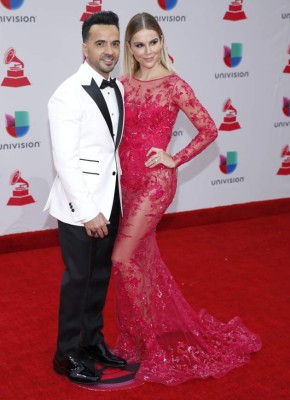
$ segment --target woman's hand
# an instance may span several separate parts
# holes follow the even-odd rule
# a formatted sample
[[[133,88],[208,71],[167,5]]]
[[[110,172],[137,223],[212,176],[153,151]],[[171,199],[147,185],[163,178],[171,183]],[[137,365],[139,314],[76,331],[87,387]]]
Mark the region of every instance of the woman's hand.
[[[173,159],[170,154],[163,150],[158,148],[152,147],[145,156],[149,157],[145,163],[145,164],[148,168],[152,168],[159,164],[163,164],[165,166],[169,168],[175,168],[175,163]]]

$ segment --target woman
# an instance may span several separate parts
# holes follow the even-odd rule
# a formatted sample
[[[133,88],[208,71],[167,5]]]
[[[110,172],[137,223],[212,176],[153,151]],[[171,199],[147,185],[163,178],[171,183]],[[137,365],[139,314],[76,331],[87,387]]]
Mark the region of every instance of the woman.
[[[120,148],[122,172],[123,216],[113,254],[114,275],[116,279],[117,307],[120,334],[116,346],[116,353],[130,361],[141,362],[136,378],[143,380],[173,385],[195,378],[220,377],[233,368],[244,364],[249,361],[249,354],[259,350],[261,346],[260,339],[245,328],[238,317],[226,324],[219,322],[203,310],[198,314],[194,312],[185,300],[160,256],[156,241],[156,226],[172,201],[176,190],[176,178],[177,168],[197,155],[218,137],[216,126],[206,110],[198,101],[189,85],[173,71],[165,46],[163,33],[155,18],[147,13],[142,13],[134,16],[128,24],[125,35],[124,69],[125,75],[122,79],[125,90],[125,100],[126,120],[123,138]],[[179,109],[184,112],[199,132],[194,139],[183,149],[172,157],[167,150]]]

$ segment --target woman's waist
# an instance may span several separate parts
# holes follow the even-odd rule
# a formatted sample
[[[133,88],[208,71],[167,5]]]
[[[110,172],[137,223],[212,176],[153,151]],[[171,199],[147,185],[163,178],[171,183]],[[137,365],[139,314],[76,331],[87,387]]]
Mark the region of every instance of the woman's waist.
[[[131,130],[129,132],[126,128],[124,131],[121,143],[121,145],[128,147],[141,148],[160,147],[166,147],[171,139],[171,130],[165,129],[166,130],[159,129],[152,131],[148,125],[147,129],[141,129],[138,126],[138,130]],[[148,124],[150,125],[150,121]]]
[[[168,167],[167,167],[162,164],[158,164],[151,168],[145,165],[145,163],[149,156],[144,157],[140,157],[136,156],[129,157],[131,156],[121,157],[120,158],[122,173],[125,177],[126,177],[130,176],[131,178],[135,177],[135,179],[138,179],[147,175],[149,175],[154,172],[163,170],[164,169],[168,169]]]
[[[136,141],[122,140],[121,145],[120,143],[119,152],[121,158],[124,154],[128,157],[137,158],[141,157],[142,159],[146,159],[147,157],[147,153],[148,153],[150,149],[155,148],[160,149],[164,151],[168,148],[169,140],[165,141],[146,141],[146,143],[143,142],[145,141]]]

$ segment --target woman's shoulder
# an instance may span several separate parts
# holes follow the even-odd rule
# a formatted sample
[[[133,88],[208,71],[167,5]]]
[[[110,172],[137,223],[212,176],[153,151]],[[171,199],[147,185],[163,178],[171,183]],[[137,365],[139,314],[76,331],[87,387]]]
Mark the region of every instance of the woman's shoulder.
[[[174,92],[175,93],[180,93],[184,92],[189,93],[193,91],[193,90],[190,84],[183,78],[179,75],[175,73],[172,74],[168,76],[169,80],[167,81]]]
[[[122,75],[116,79],[121,82],[123,84],[129,81],[129,77],[125,75]]]
[[[186,80],[176,73],[172,73],[172,74],[168,76],[171,80],[173,83],[182,85],[186,84],[184,85],[189,85],[186,81]]]

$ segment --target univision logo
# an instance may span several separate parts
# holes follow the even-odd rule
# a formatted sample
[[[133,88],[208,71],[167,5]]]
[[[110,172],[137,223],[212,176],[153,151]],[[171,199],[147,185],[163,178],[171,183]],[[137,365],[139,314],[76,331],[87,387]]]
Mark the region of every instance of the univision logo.
[[[223,57],[224,62],[229,68],[233,68],[239,65],[242,59],[242,53],[243,47],[242,43],[232,43],[231,46],[232,47],[224,46],[224,59]]]
[[[18,15],[0,15],[0,23],[35,23],[36,21],[36,16]],[[23,6],[24,0],[0,0],[0,2],[6,9],[14,11]]]
[[[290,12],[285,12],[287,13],[282,13],[282,16],[281,14],[282,19],[290,19]]]
[[[183,136],[183,131],[181,130],[175,130],[172,132],[172,136],[174,137],[178,137]]]
[[[162,15],[160,16],[155,16],[156,20],[159,22],[186,22],[186,16],[184,15]],[[162,10],[169,11],[176,7],[178,0],[157,0],[159,6]]]
[[[241,43],[232,43],[230,47],[228,46],[224,46],[224,53],[223,60],[225,65],[231,69],[235,68],[236,67],[241,63],[243,56],[243,44]],[[235,72],[229,71],[231,72],[227,72],[215,73],[215,79],[241,78],[245,78],[249,77],[250,73],[249,71],[233,71]]]
[[[290,98],[283,97],[283,112],[285,116],[290,117]]]
[[[29,112],[25,111],[15,111],[14,116],[7,114],[5,114],[6,122],[6,130],[11,137],[15,138],[19,138],[25,136],[29,130],[30,125],[29,122]]]
[[[174,9],[178,2],[178,0],[158,0],[158,3],[160,7],[164,10],[169,10]]]
[[[222,155],[220,155],[220,165],[219,167],[222,173],[226,174],[230,174],[235,171],[235,170],[237,167],[237,159],[238,153],[234,151],[230,151],[232,152],[227,152],[227,154],[226,156]]]
[[[4,7],[10,10],[15,10],[19,8],[23,5],[24,1],[25,0],[0,0],[0,3],[2,3]]]
[[[228,175],[235,171],[237,167],[237,163],[238,153],[234,151],[229,151],[231,152],[227,152],[226,156],[222,155],[220,155],[220,163],[219,168],[222,173],[226,175]],[[228,184],[240,184],[245,182],[245,178],[243,176],[239,177],[238,176],[235,176],[231,177],[223,178],[212,180],[210,185],[214,186],[218,186]]]
[[[289,118],[290,116],[290,98],[284,97],[283,96],[282,106],[282,110],[281,110],[285,116]],[[280,121],[274,122],[274,128],[288,128],[290,125],[290,121],[282,120],[284,121]]]
[[[30,128],[30,123],[29,112],[25,111],[15,111],[13,115],[5,114],[6,122],[6,130],[8,134],[17,140],[9,143],[0,143],[0,151],[20,150],[33,149],[40,148],[40,141],[18,141],[17,139],[23,138],[28,132]]]

